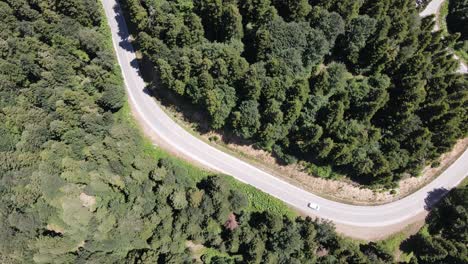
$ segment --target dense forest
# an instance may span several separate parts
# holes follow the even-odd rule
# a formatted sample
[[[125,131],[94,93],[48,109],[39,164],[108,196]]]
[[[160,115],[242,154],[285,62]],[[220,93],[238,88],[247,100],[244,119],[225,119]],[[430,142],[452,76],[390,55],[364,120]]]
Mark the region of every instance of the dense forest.
[[[197,181],[190,174],[190,169],[172,158],[158,158],[146,151],[145,144],[139,133],[126,118],[122,118],[124,90],[98,0],[0,0],[0,21],[3,26],[0,34],[0,264],[30,263],[193,263],[193,253],[187,247],[188,241],[212,249],[216,254],[203,254],[200,259],[206,263],[388,263],[394,262],[393,255],[378,243],[359,244],[337,235],[331,223],[249,209],[250,198],[233,186],[226,176],[214,175]],[[466,260],[466,211],[467,191],[463,190],[450,198],[434,213],[421,243],[435,247],[438,251],[430,257],[427,252],[415,253],[412,262],[436,263],[442,260]]]
[[[450,0],[448,3],[448,13],[446,17],[446,22],[448,33],[453,34],[460,34],[459,41],[455,44],[454,49],[455,52],[461,59],[465,64],[468,62],[468,6],[468,1],[464,0]]]
[[[124,89],[98,0],[65,0],[59,1],[37,0],[0,0],[0,21],[3,25],[0,34],[0,263],[191,263],[193,255],[186,246],[188,241],[214,249],[219,255],[208,257],[202,256],[206,263],[311,263],[320,262],[375,263],[375,250],[362,251],[358,244],[337,235],[332,225],[328,223],[267,212],[248,210],[249,199],[245,194],[234,188],[226,176],[211,176],[196,182],[190,175],[189,169],[169,158],[156,158],[145,151],[144,142],[135,128],[124,118],[119,117],[124,100]]]
[[[202,0],[198,1],[140,0],[123,0],[134,29],[137,47],[154,66],[156,77],[153,84],[157,93],[164,91],[187,102],[203,114],[211,129],[248,140],[257,147],[271,151],[283,162],[290,163],[299,160],[308,164],[309,171],[316,176],[329,177],[336,172],[347,175],[363,183],[390,185],[405,175],[418,175],[423,167],[434,161],[443,153],[450,150],[456,140],[465,137],[467,132],[467,78],[455,73],[459,66],[446,49],[456,43],[458,34],[443,38],[441,32],[433,32],[433,17],[420,18],[414,0],[308,0]]]
[[[468,2],[464,0],[450,0],[449,3],[448,14],[446,19],[447,21],[447,26],[450,33],[461,33],[460,41],[468,41],[468,29],[466,25],[468,24]]]

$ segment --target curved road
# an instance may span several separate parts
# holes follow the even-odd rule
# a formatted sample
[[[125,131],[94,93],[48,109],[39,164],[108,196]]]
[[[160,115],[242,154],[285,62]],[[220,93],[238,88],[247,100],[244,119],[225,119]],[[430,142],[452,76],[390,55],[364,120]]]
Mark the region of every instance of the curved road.
[[[230,175],[261,190],[274,196],[308,214],[328,219],[336,223],[359,227],[383,227],[403,222],[419,213],[424,212],[427,198],[430,192],[441,188],[449,189],[457,185],[468,174],[468,152],[466,151],[459,159],[434,181],[415,193],[398,201],[378,206],[355,206],[331,201],[305,191],[279,179],[259,169],[221,151],[209,145],[190,134],[173,121],[160,107],[151,96],[144,92],[145,84],[138,72],[138,66],[133,48],[128,40],[129,34],[120,9],[115,0],[103,0],[104,9],[111,29],[114,46],[125,82],[130,103],[137,117],[148,129],[150,134],[155,135],[172,148],[189,158],[217,171]],[[321,205],[320,211],[312,211],[306,205],[312,201]],[[437,200],[443,192],[434,192],[430,200]]]

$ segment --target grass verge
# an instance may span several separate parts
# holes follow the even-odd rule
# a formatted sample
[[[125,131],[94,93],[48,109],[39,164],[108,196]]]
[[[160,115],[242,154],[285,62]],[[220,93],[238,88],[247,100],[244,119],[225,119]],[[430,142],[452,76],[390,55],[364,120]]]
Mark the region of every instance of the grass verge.
[[[461,188],[459,187],[464,187],[468,186],[468,177],[465,177],[463,181],[460,183],[458,187]]]
[[[447,27],[446,18],[448,14],[449,1],[447,0],[445,0],[441,5],[438,14],[437,19],[437,23],[440,29],[443,33],[445,35],[449,35]]]
[[[377,242],[379,244],[386,250],[393,253],[396,262],[401,263],[408,263],[412,257],[412,253],[408,254],[400,250],[400,246],[402,242],[420,230],[418,224],[411,224],[401,231],[390,236],[384,240]]]

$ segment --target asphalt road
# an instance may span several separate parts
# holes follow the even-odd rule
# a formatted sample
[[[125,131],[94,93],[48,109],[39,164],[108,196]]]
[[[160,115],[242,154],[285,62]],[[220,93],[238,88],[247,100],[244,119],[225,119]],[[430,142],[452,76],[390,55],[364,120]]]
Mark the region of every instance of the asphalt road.
[[[444,0],[432,0],[420,14],[421,17],[428,16],[428,15],[437,14]],[[439,29],[438,28],[437,24],[435,30]]]
[[[434,202],[447,190],[457,185],[468,173],[468,155],[467,151],[451,166],[435,180],[420,190],[398,201],[378,206],[355,206],[336,202],[322,198],[283,181],[247,163],[225,153],[209,145],[190,134],[173,121],[160,107],[151,96],[145,93],[145,84],[139,73],[134,50],[128,40],[128,30],[120,9],[115,0],[103,0],[104,9],[111,29],[114,46],[124,79],[130,103],[137,117],[143,124],[151,130],[147,133],[152,133],[173,149],[186,157],[214,170],[230,175],[241,181],[249,184],[279,199],[308,214],[332,220],[335,223],[361,227],[382,227],[400,223],[424,211],[428,201]],[[313,211],[306,206],[310,202],[315,202],[321,206],[320,211]]]

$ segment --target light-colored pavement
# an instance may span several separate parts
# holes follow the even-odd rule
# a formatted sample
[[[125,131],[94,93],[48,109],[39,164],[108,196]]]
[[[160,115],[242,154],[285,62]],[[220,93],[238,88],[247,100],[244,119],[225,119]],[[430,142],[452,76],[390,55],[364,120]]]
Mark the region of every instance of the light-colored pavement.
[[[434,0],[430,2],[426,7],[420,14],[421,17],[427,16],[432,14],[437,15],[441,6],[444,1],[445,0]],[[438,24],[436,23],[434,30],[438,30],[439,28]]]
[[[103,0],[104,9],[111,29],[114,46],[124,79],[130,103],[137,117],[147,127],[151,129],[148,133],[152,133],[162,140],[169,146],[186,157],[214,170],[230,175],[261,190],[274,196],[308,214],[332,220],[336,223],[359,227],[383,227],[398,224],[424,211],[426,205],[425,200],[431,192],[440,188],[449,189],[455,186],[468,174],[468,155],[467,151],[439,177],[417,192],[398,201],[378,206],[356,206],[335,202],[322,198],[283,181],[259,169],[221,151],[209,145],[187,132],[172,120],[160,107],[151,96],[144,92],[145,83],[138,73],[138,66],[133,48],[128,40],[129,34],[120,9],[115,0]],[[321,208],[318,212],[310,210],[306,205],[310,202],[320,204]],[[442,195],[438,192],[430,197],[435,200]]]

